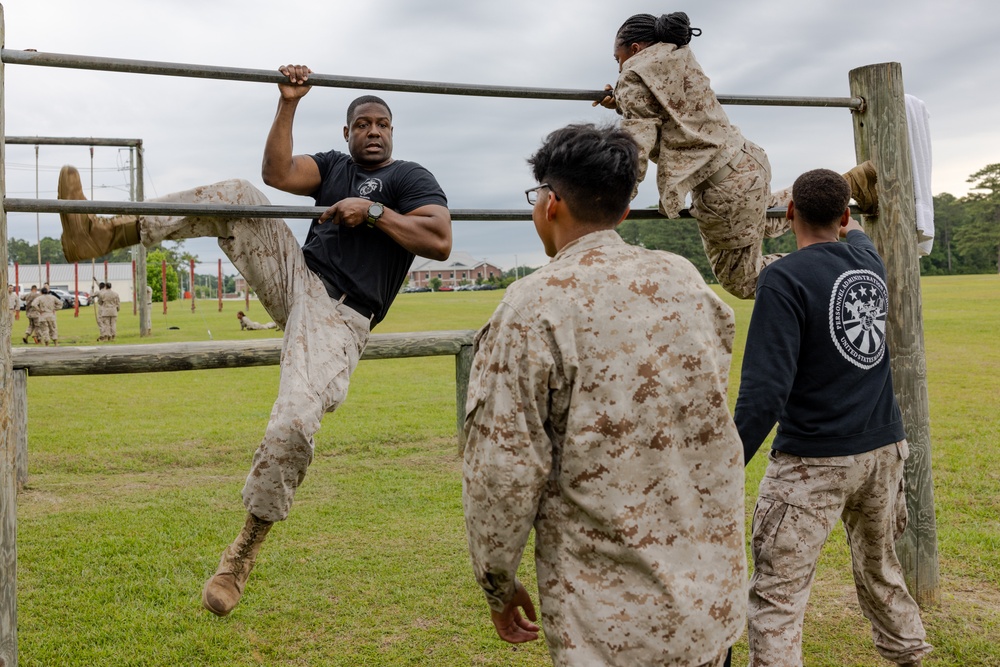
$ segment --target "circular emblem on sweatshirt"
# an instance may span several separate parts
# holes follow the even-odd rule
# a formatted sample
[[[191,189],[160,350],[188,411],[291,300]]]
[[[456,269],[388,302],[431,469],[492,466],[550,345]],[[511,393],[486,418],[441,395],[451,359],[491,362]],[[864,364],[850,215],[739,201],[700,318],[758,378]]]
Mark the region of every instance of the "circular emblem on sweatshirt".
[[[869,270],[852,270],[842,274],[834,283],[830,304],[830,332],[835,346],[843,357],[855,366],[867,370],[879,363],[884,356],[888,299],[886,283],[879,275]]]

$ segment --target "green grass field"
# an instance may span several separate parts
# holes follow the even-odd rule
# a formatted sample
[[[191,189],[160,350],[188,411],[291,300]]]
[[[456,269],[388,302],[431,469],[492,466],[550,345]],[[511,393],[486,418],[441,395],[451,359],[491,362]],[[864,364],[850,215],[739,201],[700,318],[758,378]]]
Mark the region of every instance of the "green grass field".
[[[251,665],[550,665],[544,643],[514,647],[496,640],[482,595],[472,579],[464,540],[459,459],[455,451],[454,360],[446,357],[361,362],[346,403],[326,420],[316,439],[316,456],[289,519],[272,530],[239,608],[220,620],[200,608],[200,589],[244,519],[240,490],[277,389],[277,368],[269,368],[85,377],[29,379],[29,486],[18,498],[18,600],[20,666]],[[928,666],[1000,666],[1000,279],[997,275],[924,279],[923,291],[942,602],[923,613],[934,651]],[[823,555],[805,627],[805,665],[856,666],[881,665],[853,592],[846,544],[838,527]],[[478,328],[495,308],[503,292],[401,294],[378,333]],[[131,309],[120,317],[118,343],[243,339],[276,336],[274,332],[240,332],[235,313],[243,302],[228,303],[220,314],[214,301],[203,301],[192,314],[189,303],[172,302],[167,316],[154,304],[154,336],[140,341]],[[61,344],[93,345],[98,334],[92,308],[59,313]],[[726,298],[737,310],[739,337],[730,392],[734,402],[744,337],[752,304]],[[759,455],[747,471],[748,522],[765,458]],[[531,557],[525,559],[522,577],[535,596]],[[14,324],[14,347],[20,346],[26,320]],[[736,648],[736,664],[746,664],[745,638]],[[253,302],[249,317],[266,320],[263,308]]]

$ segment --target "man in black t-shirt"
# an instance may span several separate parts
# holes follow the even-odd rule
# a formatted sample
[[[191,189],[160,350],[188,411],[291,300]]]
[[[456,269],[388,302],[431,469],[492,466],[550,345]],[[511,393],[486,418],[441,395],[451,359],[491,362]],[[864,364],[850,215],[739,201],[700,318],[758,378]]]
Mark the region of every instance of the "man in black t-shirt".
[[[778,427],[753,518],[751,547],[754,564],[747,617],[751,666],[801,665],[802,623],[820,551],[838,519],[842,519],[850,545],[859,604],[872,626],[876,648],[885,659],[900,665],[917,665],[929,650],[916,603],[908,592],[894,546],[907,521],[902,469],[908,452],[900,411],[895,400],[885,338],[888,301],[884,266],[875,248],[848,210],[851,189],[843,177],[831,170],[815,170],[798,177],[787,212],[799,249],[765,268],[759,276],[755,305],[748,333],[735,419],[748,463],[777,421]]]
[[[202,604],[215,615],[224,616],[237,606],[259,550],[273,522],[285,519],[313,456],[313,438],[325,413],[333,411],[346,397],[349,379],[368,341],[371,328],[383,319],[415,255],[443,261],[451,254],[451,220],[444,193],[432,175],[419,164],[392,159],[392,116],[387,104],[375,96],[358,97],[348,108],[344,133],[349,155],[333,151],[312,155],[292,155],[292,125],[297,104],[308,91],[309,67],[290,65],[279,69],[290,81],[279,85],[281,99],[264,150],[262,177],[266,184],[290,193],[311,196],[318,205],[330,207],[313,223],[301,248],[287,225],[278,220],[163,216],[100,218],[85,214],[61,214],[63,251],[69,261],[101,256],[111,250],[140,242],[148,247],[165,240],[213,236],[257,294],[268,314],[285,333],[280,363],[279,391],[262,441],[256,451],[243,493],[247,521],[235,541],[224,551],[219,567],[203,588]],[[155,201],[247,205],[268,205],[263,194],[246,181],[231,180],[163,197]],[[78,171],[67,165],[59,175],[59,198],[84,199]]]

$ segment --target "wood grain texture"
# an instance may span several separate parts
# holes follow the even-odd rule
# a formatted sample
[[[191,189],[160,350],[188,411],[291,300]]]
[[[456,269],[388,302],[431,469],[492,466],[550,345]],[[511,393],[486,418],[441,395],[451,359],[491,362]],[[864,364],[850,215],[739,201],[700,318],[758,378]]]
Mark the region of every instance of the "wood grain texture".
[[[110,374],[214,369],[278,365],[283,339],[275,338],[247,341],[217,341],[136,345],[27,348],[13,349],[13,368],[26,370],[31,377],[70,375]],[[363,355],[363,360],[434,356],[457,356],[463,345],[471,345],[475,331],[470,330],[386,334],[373,334]]]
[[[14,442],[15,451],[16,487],[19,493],[27,484],[28,479],[27,458],[27,373],[23,370],[13,370],[12,376],[11,418],[12,430],[11,436]]]
[[[887,336],[894,386],[910,448],[905,480],[909,523],[896,548],[910,592],[922,607],[939,601],[939,572],[932,476],[927,379],[912,167],[908,139],[902,73],[900,63],[885,63],[853,69],[849,75],[851,94],[866,99],[866,110],[854,113],[855,143],[858,162],[873,159],[878,173],[879,215],[866,218],[866,230],[885,262],[889,294],[888,331]]]
[[[467,345],[463,345],[459,353],[456,357],[456,401],[458,444],[458,450],[460,457],[464,452],[465,445],[464,424],[466,413],[466,402],[474,354],[474,347],[471,342]]]
[[[15,427],[12,418],[12,397],[14,380],[12,376],[11,345],[12,316],[9,309],[3,308],[0,313],[0,382],[0,667],[16,667],[18,660],[17,638],[16,505],[16,442]],[[8,236],[6,211],[2,203],[7,194],[5,174],[5,142],[0,141],[0,262],[6,267],[8,258],[7,240]],[[0,61],[0,136],[5,135],[5,67]],[[0,4],[0,49],[5,43],[4,9]],[[7,272],[3,270],[0,280],[0,294],[7,294]]]

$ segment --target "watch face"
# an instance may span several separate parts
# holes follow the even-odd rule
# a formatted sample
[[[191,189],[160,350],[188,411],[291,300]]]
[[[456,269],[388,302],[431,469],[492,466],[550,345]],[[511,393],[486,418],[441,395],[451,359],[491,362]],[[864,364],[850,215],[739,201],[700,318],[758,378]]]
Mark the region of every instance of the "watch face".
[[[378,202],[373,202],[369,207],[367,213],[367,219],[366,221],[369,226],[373,226],[381,217],[384,211],[384,206]]]

